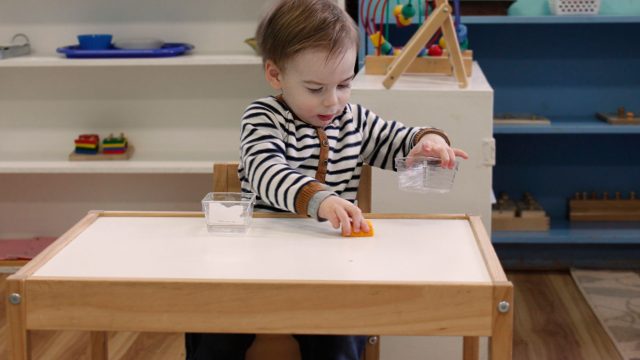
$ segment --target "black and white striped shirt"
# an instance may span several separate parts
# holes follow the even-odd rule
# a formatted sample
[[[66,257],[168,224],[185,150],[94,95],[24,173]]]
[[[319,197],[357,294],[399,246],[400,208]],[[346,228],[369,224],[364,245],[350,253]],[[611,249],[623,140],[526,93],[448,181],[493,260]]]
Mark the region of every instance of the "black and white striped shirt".
[[[327,188],[346,200],[355,201],[359,183],[361,168],[364,163],[384,169],[395,170],[394,159],[408,154],[414,143],[414,139],[421,128],[407,127],[397,121],[386,121],[360,105],[347,104],[342,113],[323,129],[318,129],[296,118],[283,101],[273,97],[267,97],[255,101],[247,107],[242,118],[240,147],[241,153],[239,172],[242,190],[257,194],[256,210],[282,211],[306,214],[306,208],[300,210],[300,198],[306,191],[307,199],[316,192]],[[314,178],[318,169],[322,143],[318,132],[324,131],[328,142],[328,155],[326,166],[325,187]]]

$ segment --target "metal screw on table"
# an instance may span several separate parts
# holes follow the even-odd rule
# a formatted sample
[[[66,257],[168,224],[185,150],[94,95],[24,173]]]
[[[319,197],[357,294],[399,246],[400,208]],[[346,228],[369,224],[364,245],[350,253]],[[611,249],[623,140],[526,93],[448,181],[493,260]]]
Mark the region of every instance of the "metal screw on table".
[[[510,308],[510,303],[506,301],[501,301],[498,305],[498,310],[499,312],[504,313],[508,312]]]
[[[12,304],[17,305],[21,303],[21,295],[17,293],[13,293],[9,295],[9,302]]]
[[[369,344],[374,345],[378,342],[378,336],[369,336],[368,339]]]

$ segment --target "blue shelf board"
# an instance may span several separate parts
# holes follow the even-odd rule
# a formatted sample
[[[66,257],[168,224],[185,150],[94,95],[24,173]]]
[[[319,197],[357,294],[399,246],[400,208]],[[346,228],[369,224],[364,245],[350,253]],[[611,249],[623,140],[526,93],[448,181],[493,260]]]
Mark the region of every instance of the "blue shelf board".
[[[611,244],[640,244],[640,222],[571,222],[564,220],[551,220],[551,229],[548,231],[528,232],[504,231],[496,231],[492,232],[492,242],[499,244],[515,243],[524,244],[600,244],[604,245]]]
[[[493,125],[494,134],[640,134],[640,125],[613,125],[600,121],[555,121],[551,120],[551,125]]]
[[[503,24],[603,24],[626,23],[640,23],[640,16],[627,16],[586,15],[582,16],[462,16],[462,24],[484,24],[488,25]]]

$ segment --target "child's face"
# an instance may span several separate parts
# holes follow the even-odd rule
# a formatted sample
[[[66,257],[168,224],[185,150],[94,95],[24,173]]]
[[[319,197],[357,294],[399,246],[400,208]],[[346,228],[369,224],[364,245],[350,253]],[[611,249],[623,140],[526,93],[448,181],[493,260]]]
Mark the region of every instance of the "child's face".
[[[285,70],[281,71],[272,63],[266,62],[266,77],[274,89],[282,91],[283,97],[290,109],[303,121],[313,126],[323,128],[330,124],[336,116],[341,114],[350,97],[352,80],[354,76],[354,69],[356,58],[356,49],[354,47],[346,52],[328,59],[326,50],[312,49],[303,51],[287,62]]]

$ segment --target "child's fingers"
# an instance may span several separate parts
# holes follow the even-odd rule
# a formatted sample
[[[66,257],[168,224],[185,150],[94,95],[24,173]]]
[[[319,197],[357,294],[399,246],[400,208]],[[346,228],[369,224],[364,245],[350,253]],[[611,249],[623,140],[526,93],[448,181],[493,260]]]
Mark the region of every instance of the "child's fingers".
[[[438,154],[440,158],[441,162],[441,167],[444,168],[449,168],[451,159],[449,154],[448,147],[443,147],[439,149]]]
[[[367,225],[362,214],[362,212],[356,205],[351,205],[347,210],[351,219],[352,232],[356,232],[367,231],[368,226]]]
[[[360,232],[363,221],[362,216],[360,215],[354,214],[356,215],[352,215],[351,218],[352,232]]]
[[[350,235],[352,231],[351,226],[351,222],[349,218],[348,213],[343,209],[339,209],[337,214],[342,228],[342,236],[346,236]]]
[[[328,220],[334,229],[336,229],[340,228],[340,220],[336,214],[332,214],[328,217],[327,221]]]
[[[360,231],[366,233],[370,231],[370,229],[368,225],[368,223],[364,217],[361,217],[360,227]]]
[[[453,148],[454,153],[455,155],[460,157],[464,159],[468,159],[469,157],[467,153],[464,150],[456,148]]]
[[[450,161],[447,168],[452,169],[455,167],[456,160],[456,157],[454,152],[452,148],[448,148],[447,150],[449,157]]]

